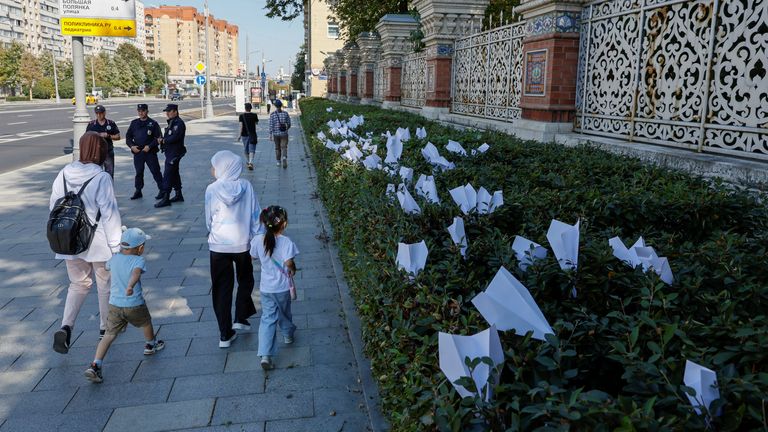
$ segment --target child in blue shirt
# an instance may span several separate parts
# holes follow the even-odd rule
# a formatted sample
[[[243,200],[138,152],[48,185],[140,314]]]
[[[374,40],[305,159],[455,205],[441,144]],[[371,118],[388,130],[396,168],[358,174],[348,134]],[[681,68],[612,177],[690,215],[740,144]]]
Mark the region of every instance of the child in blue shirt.
[[[101,366],[106,353],[118,334],[124,331],[129,323],[143,330],[146,341],[144,349],[144,355],[151,355],[164,348],[164,341],[156,340],[150,314],[144,299],[140,277],[146,270],[145,260],[142,256],[146,240],[152,238],[137,228],[124,229],[120,243],[121,251],[115,254],[106,264],[106,269],[111,271],[111,288],[109,302],[109,311],[105,335],[97,347],[95,358],[84,374],[87,379],[95,383],[103,382]]]

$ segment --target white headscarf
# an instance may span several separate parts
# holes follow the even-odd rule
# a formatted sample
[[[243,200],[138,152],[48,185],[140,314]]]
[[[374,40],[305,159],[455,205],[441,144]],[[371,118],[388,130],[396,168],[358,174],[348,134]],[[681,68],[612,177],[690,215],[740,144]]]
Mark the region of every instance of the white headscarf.
[[[241,179],[239,178],[242,171],[242,160],[239,156],[228,150],[218,151],[212,158],[211,163],[215,170],[216,181],[214,191],[218,198],[227,205],[231,205],[239,200],[242,196],[245,190]]]

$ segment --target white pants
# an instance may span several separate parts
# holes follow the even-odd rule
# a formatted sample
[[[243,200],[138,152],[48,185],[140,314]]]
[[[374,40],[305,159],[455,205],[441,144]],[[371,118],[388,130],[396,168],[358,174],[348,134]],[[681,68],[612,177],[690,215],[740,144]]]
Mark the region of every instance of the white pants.
[[[95,275],[98,295],[100,326],[102,330],[106,328],[106,321],[108,314],[108,306],[110,291],[110,272],[105,269],[105,262],[98,262],[90,263],[78,258],[79,259],[65,260],[70,283],[66,298],[62,322],[62,326],[66,325],[72,328],[87,295],[90,291],[93,284],[93,275]]]

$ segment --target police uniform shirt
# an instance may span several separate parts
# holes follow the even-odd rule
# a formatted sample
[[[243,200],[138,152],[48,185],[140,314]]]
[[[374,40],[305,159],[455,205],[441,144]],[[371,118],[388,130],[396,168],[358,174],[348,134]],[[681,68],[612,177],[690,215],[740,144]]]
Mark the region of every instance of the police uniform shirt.
[[[186,127],[184,121],[177,116],[177,117],[168,120],[168,124],[165,130],[163,146],[166,156],[182,155],[186,154],[186,149],[184,146]]]
[[[88,125],[86,131],[91,131],[99,133],[105,132],[109,135],[115,135],[120,134],[118,127],[114,121],[107,119],[103,125],[99,124],[98,120],[92,120]],[[102,138],[107,142],[109,151],[113,151],[113,142],[111,138]]]
[[[159,124],[151,118],[143,120],[137,118],[132,121],[126,134],[126,142],[129,147],[136,146],[141,150],[148,145],[156,149],[158,145],[156,139],[162,137],[162,132]]]

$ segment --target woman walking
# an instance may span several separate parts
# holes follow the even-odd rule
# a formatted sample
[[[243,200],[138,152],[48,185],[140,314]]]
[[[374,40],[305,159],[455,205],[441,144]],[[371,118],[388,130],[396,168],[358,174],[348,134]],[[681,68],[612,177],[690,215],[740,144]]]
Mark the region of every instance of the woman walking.
[[[270,140],[274,140],[277,166],[280,166],[282,159],[282,167],[287,169],[287,159],[288,131],[291,126],[291,122],[289,114],[282,110],[282,103],[280,99],[275,99],[274,104],[276,111],[270,114],[269,130],[270,136]]]
[[[63,197],[68,191],[78,193],[82,190],[81,198],[88,218],[98,224],[91,243],[87,250],[76,255],[67,255],[57,254],[55,258],[65,260],[67,272],[70,282],[65,303],[61,329],[54,334],[53,349],[57,352],[64,354],[68,352],[75,321],[95,278],[97,284],[100,325],[100,338],[104,335],[108,313],[108,303],[110,291],[110,273],[105,269],[105,264],[119,248],[121,235],[121,220],[111,177],[100,167],[107,155],[107,147],[97,132],[87,132],[79,139],[80,159],[69,164],[61,170],[53,183],[49,206],[52,211],[57,200]]]

